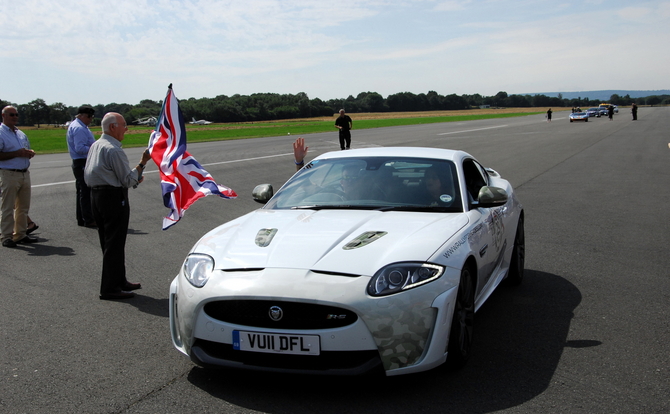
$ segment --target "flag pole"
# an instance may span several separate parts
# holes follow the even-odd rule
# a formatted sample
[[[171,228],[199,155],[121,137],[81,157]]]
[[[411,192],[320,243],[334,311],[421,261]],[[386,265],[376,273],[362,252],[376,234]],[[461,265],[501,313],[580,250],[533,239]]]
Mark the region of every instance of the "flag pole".
[[[170,83],[168,87],[168,93],[167,91],[166,96],[164,99],[161,110],[158,117],[158,121],[160,121],[162,116],[163,116],[167,99],[172,89],[172,83]],[[156,122],[155,131],[158,132],[160,126],[160,122]]]

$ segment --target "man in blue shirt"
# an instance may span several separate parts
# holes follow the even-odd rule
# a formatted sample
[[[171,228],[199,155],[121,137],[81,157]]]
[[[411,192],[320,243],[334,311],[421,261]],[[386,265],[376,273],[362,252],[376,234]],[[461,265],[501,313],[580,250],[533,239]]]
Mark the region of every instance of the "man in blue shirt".
[[[69,152],[72,159],[72,169],[75,177],[76,191],[76,216],[78,225],[93,228],[97,228],[91,209],[91,202],[90,189],[86,184],[84,177],[84,170],[89,150],[95,141],[94,134],[90,131],[89,126],[93,120],[95,111],[91,106],[83,105],[78,109],[78,113],[74,121],[71,122],[66,135]]]
[[[16,247],[18,243],[34,243],[37,239],[26,234],[31,195],[31,183],[29,170],[30,160],[36,153],[30,148],[30,144],[26,135],[16,127],[18,123],[18,110],[13,106],[7,106],[2,109],[2,124],[0,124],[0,182],[1,196],[0,235],[3,247]]]

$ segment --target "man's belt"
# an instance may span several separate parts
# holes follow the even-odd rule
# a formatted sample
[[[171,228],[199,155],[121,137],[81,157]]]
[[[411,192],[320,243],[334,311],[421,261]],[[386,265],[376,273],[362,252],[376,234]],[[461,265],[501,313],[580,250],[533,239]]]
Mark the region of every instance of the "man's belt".
[[[10,171],[15,172],[24,173],[28,171],[28,169],[16,169],[2,168],[2,170]]]
[[[121,189],[124,187],[119,187],[108,185],[100,185],[98,186],[94,186],[90,187],[91,189],[96,190],[114,189],[115,190]]]

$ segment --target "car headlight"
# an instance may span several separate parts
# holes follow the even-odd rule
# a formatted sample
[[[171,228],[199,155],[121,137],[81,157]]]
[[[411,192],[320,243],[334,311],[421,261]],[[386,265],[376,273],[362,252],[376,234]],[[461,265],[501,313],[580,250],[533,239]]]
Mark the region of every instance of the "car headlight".
[[[392,294],[419,286],[432,281],[440,277],[444,272],[444,267],[438,265],[423,263],[399,263],[384,267],[375,273],[368,285],[367,292],[372,296],[383,296]]]
[[[211,274],[214,267],[214,259],[208,255],[202,254],[190,254],[185,260],[183,266],[183,272],[186,279],[194,286],[200,288],[206,284]]]

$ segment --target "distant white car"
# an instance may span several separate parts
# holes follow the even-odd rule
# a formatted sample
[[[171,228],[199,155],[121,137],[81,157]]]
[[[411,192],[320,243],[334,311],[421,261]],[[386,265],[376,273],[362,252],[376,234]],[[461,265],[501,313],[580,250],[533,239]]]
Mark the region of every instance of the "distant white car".
[[[569,120],[570,122],[577,121],[581,121],[588,122],[589,118],[589,114],[586,112],[574,112],[576,113],[571,113],[569,116]]]
[[[199,365],[290,373],[353,375],[376,371],[395,376],[427,370],[449,361],[454,367],[462,366],[471,354],[475,313],[505,278],[515,285],[523,279],[525,256],[524,213],[510,183],[465,152],[430,148],[373,148],[326,153],[316,158],[294,175],[273,197],[271,185],[259,185],[254,191],[255,200],[265,203],[264,207],[211,230],[195,244],[170,287],[170,323],[173,345]]]
[[[603,107],[605,110],[605,112],[610,105],[611,104],[600,104],[600,108],[602,109]],[[619,111],[618,106],[616,105],[611,105],[614,109],[614,113],[618,113]],[[606,112],[605,115],[608,115]]]

